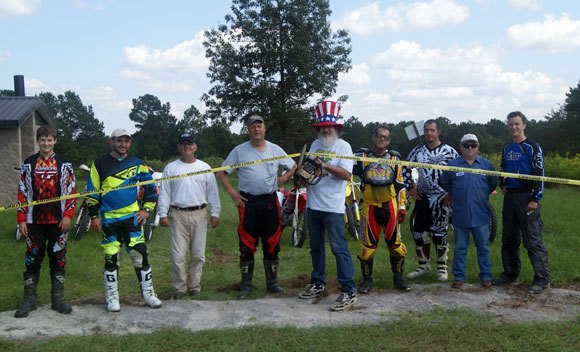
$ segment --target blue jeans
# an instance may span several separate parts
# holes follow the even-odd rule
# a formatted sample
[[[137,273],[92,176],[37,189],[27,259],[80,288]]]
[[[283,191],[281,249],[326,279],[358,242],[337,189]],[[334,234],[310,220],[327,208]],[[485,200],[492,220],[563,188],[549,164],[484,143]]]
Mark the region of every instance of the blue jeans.
[[[326,284],[325,240],[324,238],[325,232],[328,234],[331,250],[336,259],[337,271],[337,279],[341,287],[341,292],[351,293],[356,291],[356,285],[354,279],[354,267],[347,241],[344,235],[344,215],[342,214],[307,209],[307,222],[310,235],[310,251],[313,268],[311,275],[311,284]]]
[[[488,281],[492,279],[491,268],[491,262],[489,244],[489,225],[483,225],[485,226],[470,228],[466,228],[455,226],[454,229],[455,245],[453,263],[453,271],[454,281],[465,282],[466,276],[466,259],[469,242],[469,232],[472,232],[477,253],[477,258],[480,271],[479,275],[480,281]]]

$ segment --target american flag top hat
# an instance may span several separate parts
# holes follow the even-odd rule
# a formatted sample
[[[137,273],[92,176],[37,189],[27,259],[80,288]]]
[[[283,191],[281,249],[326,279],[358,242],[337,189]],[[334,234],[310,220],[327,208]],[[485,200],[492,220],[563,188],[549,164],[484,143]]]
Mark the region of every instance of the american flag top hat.
[[[312,125],[313,127],[332,126],[336,126],[342,129],[343,124],[336,123],[339,117],[341,106],[342,103],[328,100],[319,102],[316,106],[315,110],[316,118],[316,123]]]

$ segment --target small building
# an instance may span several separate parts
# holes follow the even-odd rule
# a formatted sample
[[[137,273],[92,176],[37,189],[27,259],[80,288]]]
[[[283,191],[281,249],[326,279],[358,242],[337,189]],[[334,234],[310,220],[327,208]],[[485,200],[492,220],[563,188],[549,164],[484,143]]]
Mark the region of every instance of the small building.
[[[36,130],[43,125],[49,125],[56,128],[53,118],[48,108],[42,99],[38,97],[26,97],[24,93],[24,76],[14,76],[16,96],[0,97],[0,142],[0,186],[0,205],[5,206],[15,204],[16,199],[19,174],[14,171],[14,167],[19,167],[25,158],[39,151],[36,141]]]

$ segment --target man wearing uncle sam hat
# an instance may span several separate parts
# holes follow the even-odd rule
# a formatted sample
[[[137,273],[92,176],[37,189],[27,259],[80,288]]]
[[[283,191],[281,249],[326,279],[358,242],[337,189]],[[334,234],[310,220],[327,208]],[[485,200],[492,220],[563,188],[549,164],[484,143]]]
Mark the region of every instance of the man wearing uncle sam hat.
[[[325,261],[325,245],[324,234],[327,233],[337,265],[337,278],[341,288],[341,293],[332,306],[331,310],[343,310],[353,305],[356,301],[356,285],[354,279],[354,268],[349,249],[344,233],[343,215],[345,211],[345,191],[347,182],[350,178],[353,165],[353,160],[325,157],[314,162],[322,167],[322,177],[319,183],[308,185],[307,214],[308,227],[311,237],[310,244],[313,267],[310,282],[298,297],[305,299],[312,299],[320,296],[324,293],[326,284]],[[317,133],[317,139],[311,144],[310,153],[327,153],[346,156],[353,156],[351,145],[339,137],[344,126],[337,122],[341,107],[340,102],[326,100],[316,104],[316,122],[313,126]]]

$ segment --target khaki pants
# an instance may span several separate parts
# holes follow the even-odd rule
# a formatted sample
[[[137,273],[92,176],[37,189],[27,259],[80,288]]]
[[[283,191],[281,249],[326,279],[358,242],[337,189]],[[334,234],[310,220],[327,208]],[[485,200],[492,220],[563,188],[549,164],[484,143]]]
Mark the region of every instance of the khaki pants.
[[[205,255],[206,239],[208,224],[208,216],[207,209],[203,209],[192,211],[187,211],[176,209],[171,209],[169,216],[171,237],[170,242],[170,249],[172,261],[172,268],[173,286],[176,292],[180,292],[185,293],[191,290],[201,291],[200,281],[205,260]],[[190,256],[189,261],[189,269],[186,271],[187,260],[188,252]]]

